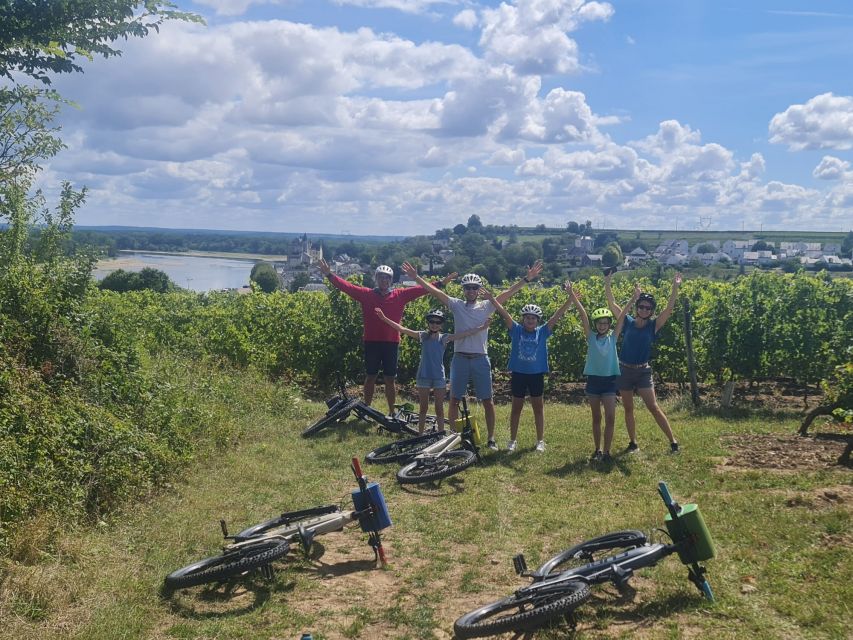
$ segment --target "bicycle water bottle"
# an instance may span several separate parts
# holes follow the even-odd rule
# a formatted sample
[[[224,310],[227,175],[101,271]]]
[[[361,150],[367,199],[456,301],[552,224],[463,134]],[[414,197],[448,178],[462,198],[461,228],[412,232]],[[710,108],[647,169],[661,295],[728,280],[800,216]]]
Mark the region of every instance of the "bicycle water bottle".
[[[313,640],[313,637],[311,633],[310,633],[307,632],[302,634],[300,640]]]

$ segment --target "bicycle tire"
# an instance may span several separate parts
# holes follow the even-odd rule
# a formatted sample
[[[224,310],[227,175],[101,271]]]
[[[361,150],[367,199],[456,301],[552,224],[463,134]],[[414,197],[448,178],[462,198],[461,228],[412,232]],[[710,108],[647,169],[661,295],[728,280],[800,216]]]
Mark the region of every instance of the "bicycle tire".
[[[336,505],[330,505],[326,507],[319,507],[317,513],[306,514],[303,518],[294,517],[290,514],[286,513],[279,516],[249,527],[241,531],[234,536],[234,539],[238,541],[243,540],[261,535],[271,529],[285,525],[294,525],[301,521],[315,519],[321,515],[340,512],[340,508]]]
[[[459,473],[473,464],[476,460],[476,453],[465,449],[459,449],[443,452],[437,456],[415,460],[400,469],[396,475],[399,484],[418,484],[438,480]]]
[[[648,537],[640,530],[623,530],[606,534],[590,539],[563,551],[549,559],[536,570],[533,575],[538,578],[547,578],[567,570],[571,561],[576,560],[582,564],[587,564],[592,560],[591,553],[597,551],[606,551],[608,556],[613,549],[624,549],[638,547],[646,543]],[[576,559],[575,556],[581,553],[591,554],[585,558]]]
[[[425,448],[441,440],[447,435],[445,431],[437,431],[401,440],[385,445],[379,447],[368,453],[365,457],[366,462],[373,464],[383,464],[395,462],[407,462]]]
[[[344,419],[359,401],[358,399],[350,399],[344,403],[340,403],[336,405],[323,416],[313,424],[302,431],[302,436],[307,437],[315,434],[330,425]]]
[[[567,581],[564,589],[546,594],[514,594],[504,599],[485,605],[458,618],[453,625],[456,637],[461,639],[488,636],[508,632],[521,632],[538,628],[559,617],[570,613],[591,596],[589,586],[580,581]]]
[[[164,581],[166,587],[171,590],[195,586],[211,582],[221,581],[225,579],[244,574],[249,571],[267,564],[287,554],[290,546],[286,540],[276,539],[258,541],[258,543],[243,547],[232,552],[213,557],[206,558],[181,568],[169,574]]]

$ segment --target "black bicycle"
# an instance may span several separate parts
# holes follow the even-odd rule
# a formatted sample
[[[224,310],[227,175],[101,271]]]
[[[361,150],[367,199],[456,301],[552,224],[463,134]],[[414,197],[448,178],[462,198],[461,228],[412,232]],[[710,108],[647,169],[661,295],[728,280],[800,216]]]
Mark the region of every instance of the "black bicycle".
[[[673,543],[650,543],[643,532],[634,530],[617,531],[583,542],[556,555],[534,571],[528,571],[523,554],[512,559],[517,573],[532,579],[532,583],[506,598],[471,611],[455,621],[454,630],[457,638],[473,638],[508,632],[527,632],[564,619],[574,628],[576,622],[574,611],[589,598],[591,585],[609,582],[623,590],[636,569],[653,566],[664,557],[676,553],[688,569],[688,578],[708,600],[713,601],[713,593],[705,577],[706,569],[698,563],[714,557],[713,541],[696,504],[680,506],[672,498],[665,483],[661,482],[658,490],[669,512],[665,522]]]
[[[376,560],[384,565],[385,557],[380,535],[381,530],[392,524],[381,491],[376,483],[368,483],[361,470],[358,459],[352,458],[352,469],[360,487],[352,493],[355,510],[342,511],[338,505],[325,505],[287,513],[248,528],[234,535],[229,535],[225,522],[221,520],[220,525],[225,539],[230,541],[219,555],[203,559],[172,572],[163,581],[167,592],[212,582],[219,582],[244,577],[258,569],[263,576],[269,578],[273,576],[272,562],[286,555],[294,542],[299,542],[306,554],[310,552],[315,536],[341,530],[349,523],[357,521],[368,535],[369,544],[373,548]]]
[[[338,382],[339,392],[326,401],[327,409],[325,414],[302,432],[302,437],[309,437],[332,425],[345,421],[351,414],[355,414],[359,419],[376,423],[380,429],[396,434],[416,435],[419,433],[417,428],[419,416],[412,405],[408,403],[395,405],[395,413],[389,416],[366,404],[359,398],[349,395],[343,381],[339,377]],[[429,414],[426,419],[427,429],[434,430],[436,426],[436,417]]]
[[[396,473],[397,480],[402,484],[416,484],[436,481],[458,473],[480,460],[479,450],[476,444],[466,400],[463,396],[462,401],[463,406],[462,415],[464,422],[462,432],[450,431],[437,431],[398,441],[374,449],[365,456],[366,462],[375,464],[398,463],[405,465]]]

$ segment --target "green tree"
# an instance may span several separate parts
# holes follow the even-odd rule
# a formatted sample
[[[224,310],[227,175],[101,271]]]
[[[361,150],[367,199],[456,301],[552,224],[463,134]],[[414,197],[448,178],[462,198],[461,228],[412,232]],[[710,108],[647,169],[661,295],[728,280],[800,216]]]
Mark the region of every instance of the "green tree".
[[[717,247],[711,243],[703,243],[696,249],[697,253],[702,254],[714,253],[718,251]]]
[[[483,225],[478,215],[472,214],[469,218],[467,222],[467,231],[473,231],[482,232],[483,229]]]
[[[92,60],[94,56],[110,57],[120,55],[121,51],[113,46],[116,40],[147,36],[151,30],[157,31],[165,20],[177,19],[203,22],[198,15],[176,11],[174,3],[160,0],[6,0],[0,4],[0,76],[13,79],[13,74],[22,74],[49,84],[51,73],[81,72],[82,68],[78,62],[80,58]]]
[[[281,282],[279,275],[272,264],[268,262],[259,262],[254,265],[250,274],[250,281],[254,282],[264,293],[271,293],[279,289]]]
[[[624,257],[618,243],[612,242],[607,245],[602,253],[602,264],[605,266],[612,267],[621,265],[624,261]]]
[[[304,271],[297,274],[294,278],[289,287],[289,291],[293,293],[297,292],[300,288],[306,286],[310,281],[310,277],[308,273]]]
[[[147,266],[139,272],[131,272],[119,269],[107,275],[98,285],[100,289],[121,292],[149,290],[159,293],[173,291],[177,288],[165,272]]]

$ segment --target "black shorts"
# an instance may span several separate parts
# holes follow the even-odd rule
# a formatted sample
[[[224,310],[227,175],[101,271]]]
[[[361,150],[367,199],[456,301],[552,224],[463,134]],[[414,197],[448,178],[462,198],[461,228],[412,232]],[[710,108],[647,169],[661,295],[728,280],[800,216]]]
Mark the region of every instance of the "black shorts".
[[[399,348],[399,343],[395,342],[369,341],[364,341],[364,355],[365,369],[368,376],[376,376],[381,368],[384,376],[392,378],[396,377]]]
[[[528,374],[513,372],[511,374],[511,388],[512,396],[516,398],[524,398],[528,393],[532,397],[541,397],[544,393],[544,373],[532,374]]]

